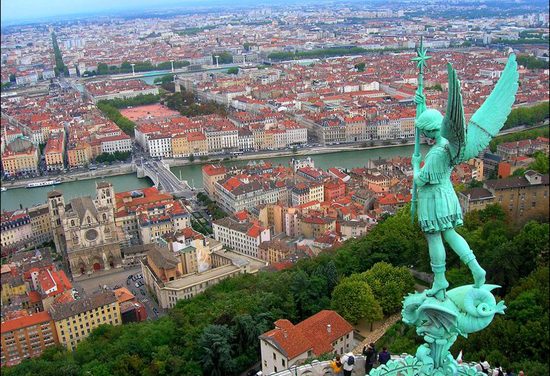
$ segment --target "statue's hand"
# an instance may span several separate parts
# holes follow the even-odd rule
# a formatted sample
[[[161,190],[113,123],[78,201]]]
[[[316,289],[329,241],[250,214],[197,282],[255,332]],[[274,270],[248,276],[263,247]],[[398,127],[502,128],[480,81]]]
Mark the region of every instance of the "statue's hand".
[[[419,168],[420,164],[422,160],[422,155],[420,154],[413,154],[411,160],[411,162],[414,168]]]
[[[424,96],[423,94],[416,92],[418,93],[415,93],[414,101],[417,105],[421,104],[425,104],[426,100],[425,94]]]

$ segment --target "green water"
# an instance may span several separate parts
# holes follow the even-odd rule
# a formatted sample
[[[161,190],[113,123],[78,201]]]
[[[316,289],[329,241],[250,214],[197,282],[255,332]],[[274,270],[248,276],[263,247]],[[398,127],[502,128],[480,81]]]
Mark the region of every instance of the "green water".
[[[413,146],[398,146],[394,147],[345,152],[311,155],[316,167],[324,169],[332,167],[352,168],[366,166],[368,159],[389,158],[396,156],[410,156],[413,150]],[[47,187],[29,189],[25,188],[11,189],[1,193],[1,210],[13,210],[21,207],[29,207],[46,202],[47,193],[55,187]],[[95,184],[100,178],[93,180],[86,180],[64,183],[54,188],[64,192],[66,199],[86,195],[95,196]],[[151,186],[150,179],[138,179],[135,174],[130,174],[105,178],[113,184],[116,192],[126,191]],[[198,164],[171,168],[175,175],[188,182],[192,186],[202,189],[202,165]],[[292,157],[262,158],[276,165],[282,164],[287,166]],[[237,160],[225,163],[228,165],[243,165],[253,160]],[[422,146],[424,152],[427,146]],[[298,158],[305,158],[305,155]]]
[[[135,174],[122,175],[109,177],[103,179],[99,178],[95,179],[77,181],[64,183],[59,185],[35,188],[25,188],[9,189],[5,192],[1,192],[1,210],[13,210],[22,207],[30,207],[40,204],[45,203],[47,199],[47,193],[55,189],[63,192],[65,197],[66,202],[74,197],[90,195],[95,198],[95,183],[104,180],[111,182],[114,186],[115,192],[120,192],[152,186],[150,179],[138,179]]]

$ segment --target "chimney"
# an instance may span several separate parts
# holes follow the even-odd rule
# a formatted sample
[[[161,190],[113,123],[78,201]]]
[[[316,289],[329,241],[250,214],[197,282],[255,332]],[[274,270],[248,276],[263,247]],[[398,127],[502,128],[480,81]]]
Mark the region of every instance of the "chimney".
[[[331,331],[331,324],[327,324],[326,329],[327,327],[327,333],[329,333],[330,335]]]

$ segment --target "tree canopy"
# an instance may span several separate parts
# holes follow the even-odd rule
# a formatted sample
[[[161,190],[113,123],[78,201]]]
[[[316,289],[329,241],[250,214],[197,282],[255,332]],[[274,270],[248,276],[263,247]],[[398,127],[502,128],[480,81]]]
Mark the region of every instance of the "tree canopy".
[[[391,313],[398,309],[398,296],[409,289],[411,282],[403,267],[413,266],[420,271],[429,271],[429,261],[426,243],[417,224],[412,224],[407,207],[377,225],[366,237],[346,241],[339,249],[325,252],[314,258],[301,260],[289,269],[277,272],[261,271],[254,275],[246,274],[227,279],[188,300],[181,300],[163,317],[158,320],[113,327],[104,325],[96,329],[72,353],[59,348],[49,349],[41,357],[23,361],[20,365],[2,370],[6,376],[37,374],[44,376],[63,374],[70,375],[209,375],[214,374],[237,375],[246,371],[260,359],[257,335],[271,329],[275,320],[284,318],[296,323],[323,309],[333,308],[353,322],[360,319],[375,320],[385,311]],[[465,216],[465,225],[458,230],[467,240],[488,273],[488,282],[501,285],[497,295],[505,298],[508,308],[506,315],[497,317],[489,327],[465,340],[460,339],[452,350],[455,355],[463,348],[467,360],[477,360],[482,350],[488,359],[528,370],[528,375],[544,375],[548,373],[547,355],[549,350],[548,325],[548,223],[530,222],[521,228],[515,228],[500,206],[492,205],[481,211],[469,213]],[[420,340],[412,327],[397,326],[389,331],[384,339],[393,353],[414,352]],[[469,272],[452,252],[448,252],[448,267],[456,277],[468,278]],[[388,279],[390,288],[385,287],[379,282]]]

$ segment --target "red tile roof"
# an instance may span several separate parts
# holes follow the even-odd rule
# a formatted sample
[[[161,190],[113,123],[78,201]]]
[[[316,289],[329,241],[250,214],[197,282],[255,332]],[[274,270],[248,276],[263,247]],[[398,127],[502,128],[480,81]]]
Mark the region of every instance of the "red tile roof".
[[[20,317],[15,319],[6,321],[1,323],[1,334],[23,328],[39,324],[46,322],[51,321],[51,317],[49,313],[44,311],[45,312],[40,312],[27,316]]]
[[[336,312],[329,310],[323,310],[294,326],[290,321],[282,319],[275,322],[276,328],[263,334],[261,338],[269,342],[290,360],[310,350],[317,356],[329,352],[333,351],[332,343],[339,338],[353,331],[353,327]]]

